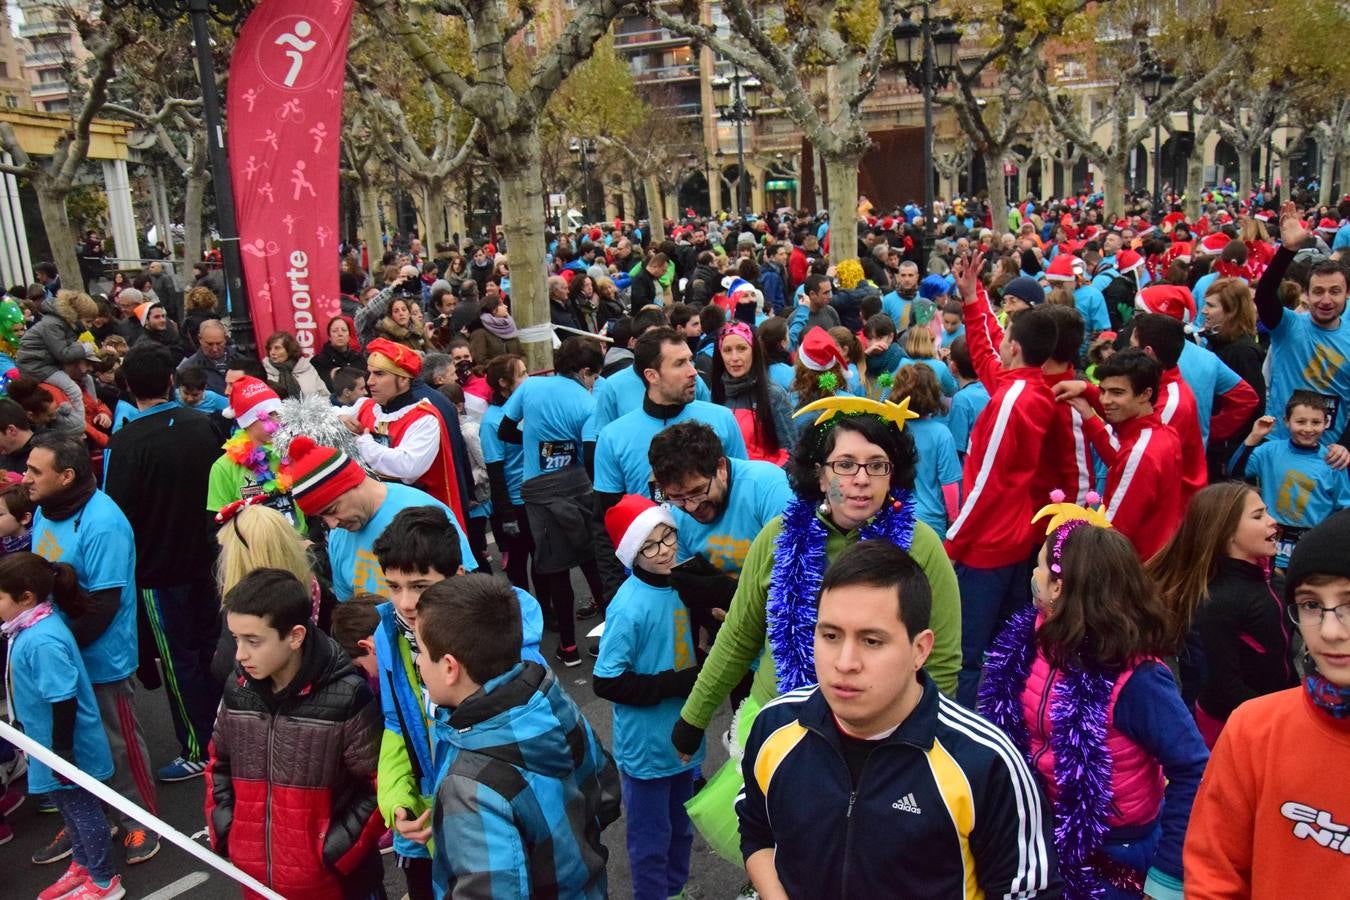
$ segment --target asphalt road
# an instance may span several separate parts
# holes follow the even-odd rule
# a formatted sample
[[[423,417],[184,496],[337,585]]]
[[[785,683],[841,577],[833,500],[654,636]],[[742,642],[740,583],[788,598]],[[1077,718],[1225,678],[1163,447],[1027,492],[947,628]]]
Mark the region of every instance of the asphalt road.
[[[180,896],[213,900],[240,896],[236,884],[165,840],[155,858],[139,865],[121,867],[128,898],[159,900]],[[38,814],[35,802],[27,802],[9,818],[16,837],[0,849],[0,898],[33,898],[61,875],[65,863],[40,866],[30,863],[32,853],[47,842],[62,825],[58,814]],[[734,899],[747,880],[742,867],[732,865],[711,852],[701,838],[696,835],[687,896],[711,900]],[[159,785],[160,817],[190,836],[204,829],[204,780],[200,778],[185,782]],[[554,663],[555,672],[607,747],[612,746],[611,704],[592,693],[591,677],[592,659],[583,653],[583,664],[570,669]],[[138,687],[137,712],[156,767],[172,759],[178,751],[163,690],[149,692]],[[632,897],[629,865],[625,845],[625,820],[621,818],[603,833],[609,851],[608,880],[610,897]],[[730,722],[725,705],[710,729],[705,773],[711,776],[728,757],[718,738]],[[390,854],[385,860],[386,887],[390,900],[397,900],[405,895],[405,883]],[[542,650],[550,661],[556,646],[556,635],[545,633]],[[589,594],[583,580],[573,572],[579,606]],[[595,623],[579,623],[579,632],[585,634]]]

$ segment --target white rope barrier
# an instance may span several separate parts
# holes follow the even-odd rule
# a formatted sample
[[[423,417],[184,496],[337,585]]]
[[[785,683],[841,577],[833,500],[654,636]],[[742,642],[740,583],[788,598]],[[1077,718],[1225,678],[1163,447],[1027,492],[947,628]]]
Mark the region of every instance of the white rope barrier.
[[[86,790],[105,803],[136,820],[194,857],[235,881],[251,889],[269,900],[286,900],[282,896],[158,817],[138,806],[6,723],[0,720],[0,737],[12,743],[74,784]]]

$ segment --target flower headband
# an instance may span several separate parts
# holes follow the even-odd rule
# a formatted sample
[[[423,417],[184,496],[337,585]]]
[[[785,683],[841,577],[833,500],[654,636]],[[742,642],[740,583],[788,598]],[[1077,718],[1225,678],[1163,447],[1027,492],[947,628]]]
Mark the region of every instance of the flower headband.
[[[718,332],[716,344],[719,351],[725,338],[731,335],[735,335],[740,337],[753,348],[754,344],[752,331],[749,325],[742,321],[734,320],[724,325]]]
[[[1033,523],[1047,516],[1051,516],[1046,533],[1052,539],[1048,556],[1050,570],[1056,574],[1062,574],[1062,558],[1064,546],[1070,534],[1079,528],[1087,526],[1093,527],[1112,528],[1112,524],[1107,516],[1099,495],[1094,491],[1087,492],[1085,499],[1089,506],[1085,507],[1066,502],[1066,494],[1060,490],[1054,490],[1050,496],[1052,503],[1040,509],[1033,517]],[[1091,504],[1098,504],[1094,510]]]

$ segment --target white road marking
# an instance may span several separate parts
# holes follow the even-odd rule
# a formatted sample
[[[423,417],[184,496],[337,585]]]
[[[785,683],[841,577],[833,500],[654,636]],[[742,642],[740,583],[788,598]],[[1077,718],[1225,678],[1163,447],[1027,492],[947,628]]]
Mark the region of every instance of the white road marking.
[[[195,871],[171,883],[144,897],[143,900],[166,900],[186,893],[193,888],[208,881],[210,876],[204,871]]]

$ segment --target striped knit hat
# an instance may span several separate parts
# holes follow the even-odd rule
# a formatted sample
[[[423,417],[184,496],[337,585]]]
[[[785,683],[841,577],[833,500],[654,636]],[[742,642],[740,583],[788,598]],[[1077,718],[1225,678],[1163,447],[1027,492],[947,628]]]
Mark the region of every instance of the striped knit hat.
[[[305,515],[317,515],[343,494],[359,486],[366,477],[364,470],[350,457],[336,449],[318,445],[308,436],[300,435],[292,439],[281,471],[292,479],[291,496]]]

